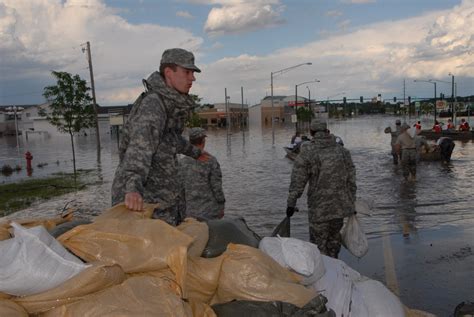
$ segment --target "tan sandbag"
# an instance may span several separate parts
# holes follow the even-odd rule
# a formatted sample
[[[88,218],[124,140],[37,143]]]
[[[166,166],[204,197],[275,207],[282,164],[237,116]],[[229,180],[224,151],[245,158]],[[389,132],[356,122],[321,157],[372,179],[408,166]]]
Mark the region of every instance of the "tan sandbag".
[[[11,235],[9,229],[8,230],[9,225],[6,225],[0,224],[0,241],[2,241],[11,238]]]
[[[58,306],[75,302],[81,300],[84,296],[95,293],[114,285],[122,283],[126,278],[125,274],[119,265],[106,265],[102,263],[94,263],[93,265],[77,275],[57,287],[42,293],[29,296],[14,298],[13,300],[27,310],[31,314],[44,312]]]
[[[24,308],[12,301],[7,299],[0,299],[0,316],[3,317],[28,317],[28,313],[26,312]]]
[[[45,227],[49,231],[56,227],[57,225],[73,220],[73,214],[74,210],[70,209],[64,214],[56,217],[50,218],[44,218],[22,219],[15,219],[8,222],[9,225],[12,221],[21,225],[24,227],[29,228],[41,225]]]
[[[103,317],[130,316],[139,316],[144,317],[148,316],[173,317],[192,316],[192,310],[189,304],[185,302],[178,296],[168,289],[167,285],[161,279],[145,276],[136,276],[128,279],[119,285],[113,286],[101,292],[90,295],[78,302],[61,306],[47,312],[42,316],[49,317],[80,316],[99,316]]]
[[[404,306],[404,310],[405,314],[406,317],[436,317],[436,315],[424,311],[413,309],[407,308],[409,307]]]
[[[175,262],[182,266],[186,261],[187,247],[192,243],[192,238],[164,222],[156,219],[131,219],[125,221],[121,219],[106,219],[89,224],[81,225],[76,227],[60,236],[58,240],[76,255],[88,262],[98,261],[113,264],[119,264],[126,273],[152,271],[163,269],[169,265],[173,272],[186,268],[185,266],[179,267],[171,267]],[[184,277],[186,273],[181,273]]]
[[[207,304],[192,298],[188,299],[188,303],[190,307],[192,312],[192,316],[197,317],[217,317],[217,316],[211,307]]]
[[[144,204],[144,211],[133,211],[127,208],[124,203],[120,203],[105,211],[95,218],[94,221],[98,221],[108,219],[120,219],[124,220],[133,219],[150,219],[153,213],[154,209],[158,207],[158,204]]]
[[[191,244],[188,249],[188,255],[193,256],[200,257],[203,251],[207,244],[209,237],[209,230],[208,225],[204,222],[200,222],[193,218],[186,218],[184,222],[177,226],[177,229],[193,238],[193,242]]]
[[[128,278],[136,276],[147,276],[156,278],[161,279],[164,283],[168,285],[168,288],[181,298],[183,298],[183,291],[182,286],[178,283],[174,273],[168,268],[164,269],[163,269],[156,271],[152,271],[136,273],[130,273],[126,274]]]
[[[305,287],[299,284],[300,278],[291,272],[281,266],[269,256],[258,249],[248,246],[243,245],[229,244],[226,251],[223,255],[224,257],[217,292],[210,305],[228,302],[234,300],[277,301],[289,303],[302,307],[314,297],[317,295],[316,291]]]
[[[221,256],[214,258],[188,257],[188,262],[186,284],[187,296],[191,299],[195,299],[208,304],[212,301],[211,300],[216,292],[219,281],[219,278],[224,256]]]

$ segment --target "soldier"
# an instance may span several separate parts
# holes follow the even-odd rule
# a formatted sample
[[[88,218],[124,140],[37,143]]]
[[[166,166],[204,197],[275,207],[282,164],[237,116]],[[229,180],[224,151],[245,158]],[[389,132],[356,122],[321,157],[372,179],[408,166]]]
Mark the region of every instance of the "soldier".
[[[407,132],[410,128],[409,124],[404,123],[401,127],[401,134],[397,138],[395,144],[395,149],[397,153],[401,153],[401,159],[403,174],[406,180],[416,180],[416,155],[417,157],[416,144],[415,139]]]
[[[161,208],[154,211],[154,218],[160,218],[160,214],[171,215],[170,222],[176,224],[185,211],[184,203],[180,200],[181,186],[178,176],[178,165],[177,154],[181,153],[204,161],[208,158],[206,153],[191,145],[182,135],[187,114],[196,105],[188,93],[195,78],[193,73],[201,71],[194,63],[194,56],[191,52],[178,48],[166,49],[162,55],[159,72],[154,72],[143,82],[147,91],[142,93],[134,104],[123,130],[123,134],[119,150],[120,161],[115,174],[112,187],[112,205],[122,202],[131,210],[138,211],[143,209],[143,203],[159,203]]]
[[[385,128],[384,132],[386,133],[390,133],[391,135],[391,152],[393,159],[393,164],[396,165],[398,164],[400,156],[399,153],[397,153],[394,146],[395,144],[395,142],[398,136],[401,132],[400,130],[401,122],[398,118],[395,122],[396,127],[395,130],[396,131],[392,131],[391,127],[389,127]]]
[[[309,143],[303,144],[299,155],[295,160],[291,175],[291,180],[287,202],[287,216],[290,217],[294,214],[297,200],[302,195],[306,185],[309,181],[307,195],[310,241],[318,246],[322,254],[337,258],[341,247],[341,236],[340,232],[343,226],[344,218],[352,215],[355,211],[356,188],[355,173],[355,168],[349,151],[336,142],[336,137],[328,132],[326,123],[321,121],[313,120],[310,126],[310,131],[313,138]]]
[[[184,157],[179,160],[180,176],[184,184],[186,204],[186,215],[202,220],[219,219],[224,216],[225,200],[222,185],[222,175],[219,163],[215,157],[209,154],[209,160],[205,162],[195,160],[189,157]],[[202,150],[204,150],[207,135],[205,134],[205,130],[201,128],[192,128],[189,132],[189,142]]]

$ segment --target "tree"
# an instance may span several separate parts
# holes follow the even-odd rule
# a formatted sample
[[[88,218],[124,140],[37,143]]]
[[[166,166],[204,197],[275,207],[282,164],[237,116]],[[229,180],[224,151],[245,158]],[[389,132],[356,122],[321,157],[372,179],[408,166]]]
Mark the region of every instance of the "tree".
[[[53,71],[52,74],[56,79],[58,83],[54,86],[48,86],[44,88],[43,96],[47,99],[50,104],[49,107],[51,111],[47,112],[43,109],[39,110],[39,115],[44,117],[62,133],[69,133],[71,140],[72,152],[73,156],[74,178],[76,181],[76,166],[74,142],[74,135],[78,133],[83,129],[90,128],[95,126],[95,113],[91,98],[88,92],[91,89],[86,85],[86,81],[81,79],[77,74],[73,76],[66,72],[59,72]]]

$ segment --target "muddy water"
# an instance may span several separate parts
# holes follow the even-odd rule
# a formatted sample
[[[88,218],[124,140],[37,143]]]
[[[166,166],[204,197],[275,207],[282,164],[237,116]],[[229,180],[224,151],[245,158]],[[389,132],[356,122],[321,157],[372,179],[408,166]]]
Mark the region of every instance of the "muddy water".
[[[387,282],[386,268],[386,241],[390,242],[394,260],[397,284],[393,288],[407,305],[442,315],[452,313],[455,305],[463,300],[473,300],[474,235],[472,229],[474,222],[472,180],[474,173],[474,145],[471,141],[465,142],[457,141],[450,165],[444,165],[439,162],[423,162],[419,163],[416,183],[406,183],[401,175],[401,168],[392,164],[389,146],[390,135],[382,133],[385,127],[394,123],[395,118],[387,116],[371,116],[345,120],[329,120],[329,129],[344,140],[345,146],[351,151],[357,171],[358,197],[370,202],[373,207],[370,214],[359,216],[370,239],[371,251],[361,260],[356,260],[345,252],[341,253],[342,258],[363,274]],[[292,162],[286,158],[282,147],[287,144],[293,132],[293,126],[275,126],[275,146],[272,146],[272,128],[251,127],[246,131],[232,131],[229,136],[225,130],[208,130],[207,150],[218,158],[222,168],[224,188],[227,200],[226,216],[244,216],[250,226],[261,235],[268,235],[284,216]],[[9,217],[19,217],[53,215],[67,203],[77,208],[84,217],[95,215],[109,206],[111,182],[117,162],[117,142],[114,135],[107,134],[108,129],[104,126],[102,138],[102,159],[99,165],[96,160],[95,137],[90,135],[76,137],[77,168],[93,169],[89,176],[91,185],[86,191],[71,194],[34,206]],[[72,165],[69,138],[52,132],[48,135],[30,135],[28,141],[22,138],[20,153],[28,150],[33,153],[34,177],[43,177],[57,171],[72,171]],[[0,141],[0,166],[6,163],[13,165],[23,161],[17,158],[16,139],[3,137]],[[307,239],[307,211],[305,197],[299,200],[300,213],[292,217],[292,234],[297,237]],[[0,176],[0,183],[14,182],[27,177],[24,170],[8,177]],[[439,272],[431,277],[422,278],[423,274],[430,276],[423,268],[433,268],[430,272]],[[424,118],[421,123],[428,127],[431,122],[429,118]],[[463,272],[444,272],[455,264],[454,268]],[[42,168],[35,166],[39,163],[48,163]],[[450,285],[459,281],[462,285]],[[447,288],[450,294],[445,296]]]

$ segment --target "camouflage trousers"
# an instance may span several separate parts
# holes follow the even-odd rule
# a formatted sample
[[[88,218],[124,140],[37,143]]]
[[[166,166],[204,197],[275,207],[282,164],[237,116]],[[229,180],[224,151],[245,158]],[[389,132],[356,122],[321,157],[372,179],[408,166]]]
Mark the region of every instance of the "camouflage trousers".
[[[340,232],[342,228],[344,223],[343,218],[339,218],[324,222],[314,222],[310,223],[309,230],[310,238],[310,242],[316,244],[321,253],[334,258],[338,258],[338,254],[341,248],[342,237]]]
[[[401,164],[402,166],[403,176],[408,179],[409,174],[411,174],[416,177],[416,153],[417,155],[416,149],[412,148],[414,149],[403,149],[402,152]]]

